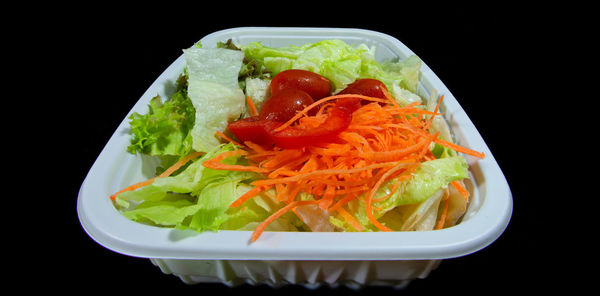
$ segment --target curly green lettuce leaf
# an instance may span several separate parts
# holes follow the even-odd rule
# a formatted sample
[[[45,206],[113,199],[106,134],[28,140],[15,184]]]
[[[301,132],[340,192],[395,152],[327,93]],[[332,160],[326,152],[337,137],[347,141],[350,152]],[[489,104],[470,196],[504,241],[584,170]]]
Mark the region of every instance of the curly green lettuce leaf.
[[[192,140],[190,133],[195,121],[195,110],[190,100],[187,95],[187,83],[185,76],[181,75],[177,82],[175,93],[163,102],[162,98],[159,96],[152,98],[148,106],[148,112],[143,115],[136,112],[129,117],[130,121],[130,131],[131,139],[127,151],[133,154],[138,153],[154,156],[184,156],[190,152],[192,144]]]

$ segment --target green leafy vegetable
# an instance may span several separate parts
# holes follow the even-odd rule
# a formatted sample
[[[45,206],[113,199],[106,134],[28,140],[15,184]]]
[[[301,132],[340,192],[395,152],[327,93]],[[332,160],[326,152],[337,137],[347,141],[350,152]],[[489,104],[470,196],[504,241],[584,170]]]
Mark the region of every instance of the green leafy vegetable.
[[[414,211],[423,209],[419,205],[433,196],[437,191],[448,186],[451,182],[463,179],[468,177],[468,169],[466,161],[463,157],[459,156],[450,157],[423,162],[413,175],[411,179],[403,183],[396,192],[386,199],[374,203],[375,213],[375,217],[382,217],[395,208],[409,205],[413,206],[405,208],[404,214],[409,215]],[[367,217],[365,204],[356,199],[348,204],[348,209],[367,230],[376,230]],[[329,219],[333,224],[347,231],[353,231],[354,228],[341,218],[333,217]],[[378,199],[391,193],[394,180],[381,187],[375,195],[374,199]],[[394,221],[389,217],[395,214],[391,212],[386,221]]]
[[[124,216],[134,221],[149,223],[156,226],[175,227],[182,229],[192,229],[198,231],[217,230],[221,224],[229,220],[230,216],[226,212],[233,201],[240,196],[248,185],[243,185],[243,181],[258,178],[254,173],[208,169],[203,166],[203,162],[222,152],[235,150],[235,146],[231,144],[221,146],[206,154],[201,158],[196,160],[177,176],[158,178],[151,184],[135,191],[123,192],[117,196],[117,203],[120,207]],[[233,157],[226,160],[225,162],[236,163],[240,157]]]
[[[245,96],[238,84],[238,76],[244,55],[241,51],[218,48],[208,49],[193,47],[183,50],[186,62],[188,75],[188,94],[195,109],[195,121],[191,133],[192,139],[192,147],[195,151],[206,152],[219,145],[219,141],[215,136],[216,131],[224,131],[228,123],[238,118],[244,112],[245,102]]]
[[[176,90],[173,95],[163,102],[161,97],[157,96],[150,100],[148,113],[142,115],[138,113],[134,113],[129,117],[130,121],[130,126],[131,142],[127,149],[131,154],[140,153],[152,156],[163,156],[167,155],[178,156],[184,156],[190,152],[192,145],[192,140],[189,133],[194,124],[195,116],[195,111],[187,94],[187,81],[184,75],[181,75],[177,81]]]
[[[404,60],[399,62],[388,61],[384,63],[380,63],[375,60],[375,48],[362,44],[352,46],[340,40],[333,39],[310,43],[299,46],[294,46],[277,48],[264,46],[260,43],[252,43],[241,48],[248,57],[258,60],[275,75],[283,70],[292,69],[303,69],[317,73],[329,79],[337,91],[359,78],[373,78],[382,81],[388,88],[392,94],[406,90],[412,92],[416,91],[421,62],[417,56],[411,56]],[[419,96],[410,98],[413,100]]]

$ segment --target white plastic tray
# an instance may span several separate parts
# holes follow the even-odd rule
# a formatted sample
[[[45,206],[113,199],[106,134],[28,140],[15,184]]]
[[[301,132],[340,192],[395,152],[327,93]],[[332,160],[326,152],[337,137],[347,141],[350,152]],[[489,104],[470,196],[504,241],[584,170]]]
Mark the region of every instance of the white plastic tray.
[[[309,283],[306,263],[319,262],[318,266],[339,266],[340,262],[345,262],[342,268],[351,268],[353,261],[359,270],[362,262],[371,262],[370,268],[400,268],[409,264],[422,267],[419,272],[399,273],[387,280],[405,280],[426,276],[438,260],[466,255],[486,247],[500,236],[509,222],[512,211],[512,196],[506,180],[488,147],[456,99],[424,62],[418,92],[427,96],[433,89],[444,96],[445,114],[460,144],[485,153],[486,157],[480,160],[468,157],[474,189],[472,201],[462,222],[456,226],[441,230],[424,232],[322,233],[265,232],[256,243],[248,244],[252,231],[218,231],[199,234],[149,226],[128,220],[116,210],[108,197],[113,193],[133,183],[150,178],[145,172],[140,158],[125,152],[129,142],[127,117],[133,112],[145,113],[150,99],[157,94],[166,96],[184,67],[184,60],[182,55],[160,75],[144,94],[121,123],[91,168],[80,189],[77,208],[81,225],[96,242],[113,251],[131,256],[149,258],[166,273],[174,273],[187,282],[208,281],[209,278],[230,284],[241,278],[248,282],[267,282],[276,284],[278,278],[284,282]],[[341,39],[350,44],[364,43],[376,46],[376,59],[381,60],[396,58],[403,59],[414,53],[398,40],[386,34],[359,29],[321,28],[280,28],[242,27],[215,32],[201,39],[203,47],[214,47],[218,41],[230,39],[239,44],[259,41],[268,46],[300,45],[325,39]],[[361,285],[380,280],[376,277],[357,279],[353,272],[345,270],[348,280]],[[285,273],[300,268],[304,271],[304,277],[285,278]],[[316,276],[314,282],[333,283]],[[243,266],[244,272],[235,272],[235,266]],[[248,272],[250,266],[255,266],[254,271]],[[220,272],[218,266],[227,268]],[[333,282],[345,280],[339,277]]]

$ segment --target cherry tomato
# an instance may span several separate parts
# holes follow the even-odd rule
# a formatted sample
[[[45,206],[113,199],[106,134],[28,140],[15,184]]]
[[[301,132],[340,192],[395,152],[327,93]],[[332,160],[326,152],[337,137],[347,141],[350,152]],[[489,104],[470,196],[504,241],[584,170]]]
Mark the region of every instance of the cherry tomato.
[[[270,134],[271,131],[281,125],[282,123],[270,120],[261,119],[257,116],[242,119],[232,122],[228,126],[229,130],[233,133],[240,142],[250,141],[260,145],[266,145],[273,144]]]
[[[307,93],[316,101],[329,95],[331,91],[331,85],[328,79],[316,73],[305,70],[295,69],[291,69],[280,72],[273,78],[270,85],[271,93],[274,94],[284,89],[291,88],[301,89]]]
[[[384,92],[388,88],[381,81],[374,79],[364,78],[366,79],[359,79],[354,82],[350,84],[343,90],[338,94],[357,94],[377,98],[386,99]],[[365,100],[361,103],[367,104],[371,102]]]
[[[328,117],[323,124],[315,128],[309,129],[302,129],[294,126],[290,126],[281,131],[275,132],[271,132],[271,138],[277,147],[288,149],[295,149],[324,142],[332,141],[336,135],[345,130],[350,125],[352,118],[352,113],[346,108],[339,106],[335,106],[328,111]]]
[[[259,113],[259,118],[282,122],[286,122],[294,116],[300,111],[314,102],[311,96],[302,90],[291,88],[283,89],[273,95],[265,101]]]

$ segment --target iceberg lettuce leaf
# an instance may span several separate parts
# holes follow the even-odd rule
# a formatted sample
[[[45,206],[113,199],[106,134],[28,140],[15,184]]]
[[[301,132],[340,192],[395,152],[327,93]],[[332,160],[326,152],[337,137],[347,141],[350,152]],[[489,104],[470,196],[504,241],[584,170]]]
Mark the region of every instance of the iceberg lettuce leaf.
[[[460,156],[455,156],[423,162],[417,170],[413,173],[413,177],[402,185],[402,190],[399,190],[389,198],[379,202],[374,203],[374,207],[378,208],[389,209],[400,205],[413,204],[421,202],[430,197],[440,189],[446,187],[450,183],[457,180],[461,180],[468,177],[468,166],[465,159]],[[391,183],[388,183],[384,190],[390,190]]]
[[[392,210],[403,206],[402,214],[406,217],[413,216],[413,219],[421,218],[420,213],[431,208],[429,204],[434,204],[436,200],[429,200],[433,198],[440,198],[436,194],[442,189],[447,187],[450,182],[464,179],[468,177],[468,169],[466,161],[462,156],[456,156],[432,160],[422,163],[420,167],[413,173],[413,177],[409,180],[401,183],[397,191],[387,198],[373,203],[374,215],[377,219],[386,216],[381,222],[388,224],[399,224],[397,225],[389,225],[394,229],[399,229],[401,221]],[[346,210],[351,214],[365,227],[365,231],[377,231],[377,229],[370,221],[366,213],[366,207],[364,202],[360,200],[362,197],[349,202],[346,206]],[[357,231],[341,217],[337,216],[332,216],[329,222],[346,231]],[[392,180],[381,187],[375,194],[374,199],[376,200],[391,193],[394,185]]]
[[[238,118],[244,112],[245,102],[245,96],[238,83],[238,77],[243,61],[244,55],[242,51],[220,48],[207,49],[194,47],[183,50],[186,63],[188,76],[188,94],[195,109],[195,121],[191,132],[192,140],[192,147],[195,151],[206,152],[219,145],[219,141],[215,136],[216,131],[224,131],[228,123]]]
[[[242,181],[256,178],[256,173],[221,170],[215,170],[203,167],[202,163],[222,152],[235,150],[234,144],[220,145],[220,146],[194,161],[180,173],[176,175],[157,179],[151,184],[134,191],[124,192],[118,195],[116,204],[121,207],[121,212],[128,218],[135,221],[149,223],[153,225],[175,227],[182,229],[193,229],[198,231],[213,230],[218,229],[219,225],[228,219],[226,212],[230,204],[242,194],[238,188]],[[240,157],[232,157],[225,160],[226,163],[237,163]]]

